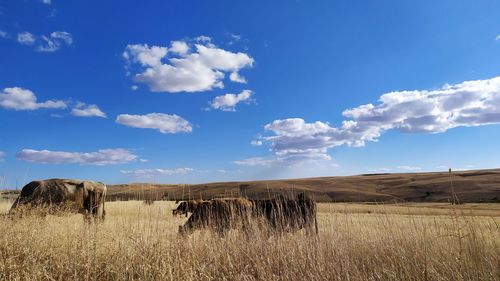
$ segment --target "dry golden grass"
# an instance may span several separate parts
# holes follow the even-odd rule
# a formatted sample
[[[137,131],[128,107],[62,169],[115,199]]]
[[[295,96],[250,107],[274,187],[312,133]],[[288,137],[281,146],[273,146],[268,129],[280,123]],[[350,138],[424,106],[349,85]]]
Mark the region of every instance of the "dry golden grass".
[[[236,231],[231,231],[224,239],[205,232],[198,232],[183,239],[176,234],[177,228],[187,219],[172,217],[170,211],[175,205],[171,202],[156,202],[151,206],[138,201],[106,203],[107,218],[103,224],[86,225],[80,215],[49,216],[45,218],[33,217],[13,221],[5,217],[0,219],[0,280],[230,280],[500,280],[500,212],[488,210],[488,217],[456,209],[449,210],[440,206],[388,206],[353,204],[319,204],[319,238],[309,237],[302,232],[266,238],[257,234],[248,239]],[[7,212],[9,204],[0,202],[0,212]],[[473,208],[498,209],[498,205],[492,204]]]

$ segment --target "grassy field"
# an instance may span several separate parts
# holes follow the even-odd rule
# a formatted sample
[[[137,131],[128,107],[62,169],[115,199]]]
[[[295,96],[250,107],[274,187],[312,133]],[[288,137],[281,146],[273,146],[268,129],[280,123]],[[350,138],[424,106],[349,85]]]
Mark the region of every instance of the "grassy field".
[[[139,201],[106,202],[107,218],[103,224],[86,225],[80,215],[51,216],[44,218],[34,217],[13,221],[7,218],[0,218],[0,280],[291,280],[500,280],[500,204],[467,204],[456,207],[446,204],[411,204],[389,205],[361,204],[319,204],[319,237],[309,237],[301,232],[266,238],[257,231],[249,238],[233,230],[224,239],[207,232],[198,232],[186,238],[177,236],[177,229],[187,218],[172,218],[170,210],[175,206],[173,202],[156,202],[152,205],[146,205]],[[0,213],[6,213],[10,205],[5,201],[0,204]]]

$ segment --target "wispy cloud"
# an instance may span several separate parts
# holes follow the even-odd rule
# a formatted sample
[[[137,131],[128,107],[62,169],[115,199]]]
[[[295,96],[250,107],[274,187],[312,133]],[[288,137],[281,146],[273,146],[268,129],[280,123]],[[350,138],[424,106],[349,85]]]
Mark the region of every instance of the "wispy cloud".
[[[47,36],[43,35],[42,36],[43,43],[38,46],[36,50],[42,52],[54,52],[60,49],[62,45],[66,45],[68,46],[72,45],[73,41],[72,35],[70,33],[63,31],[56,31]]]
[[[249,143],[253,146],[262,146],[263,144],[264,143],[260,140],[253,140]]]
[[[159,131],[164,134],[171,134],[183,132],[187,133],[192,132],[192,127],[190,123],[186,120],[179,116],[174,114],[172,115],[160,113],[151,113],[144,115],[139,115],[121,114],[116,118],[116,122],[123,125],[136,128],[154,129]]]
[[[497,35],[495,39],[496,41],[500,41],[500,35]]]
[[[404,165],[396,167],[400,170],[409,171],[418,171],[423,170],[419,167],[417,166],[413,166]]]
[[[18,87],[14,87],[12,88],[6,88],[0,91],[0,106],[6,109],[19,110],[34,110],[46,108],[57,109],[62,109],[67,107],[66,103],[62,101],[58,100],[51,100],[43,102],[37,102],[37,98],[33,92],[29,90]]]
[[[236,107],[238,103],[248,103],[252,101],[252,91],[248,90],[244,90],[239,94],[227,94],[215,97],[209,104],[210,108],[218,110],[227,111],[236,111]]]
[[[25,32],[18,33],[17,37],[17,41],[21,44],[26,45],[32,45],[34,44],[36,40],[36,36],[29,32],[25,31]]]
[[[277,162],[280,160],[261,158],[263,157],[252,157],[254,158],[249,158],[241,160],[234,161],[235,164],[245,166],[271,166],[277,164]]]
[[[5,158],[5,153],[2,151],[0,151],[0,162],[3,162]]]
[[[105,118],[107,117],[105,113],[104,112],[100,110],[98,106],[93,104],[87,104],[80,102],[79,101],[73,109],[72,109],[71,113],[73,116],[82,117],[98,117]]]
[[[21,44],[29,46],[36,45],[35,50],[41,52],[54,52],[60,49],[63,45],[69,46],[73,44],[73,39],[72,35],[68,32],[64,31],[55,31],[47,35],[37,36],[29,32],[25,31],[18,34],[17,37],[17,41]]]
[[[95,165],[107,165],[127,163],[135,160],[139,157],[128,150],[119,148],[117,149],[103,149],[93,152],[78,152],[56,151],[44,150],[24,149],[16,155],[19,160],[37,163],[48,164],[72,164]]]
[[[135,177],[142,177],[149,178],[157,176],[168,176],[180,174],[186,174],[191,172],[194,170],[191,168],[187,168],[165,169],[161,169],[157,168],[155,169],[148,169],[128,170],[124,170],[120,171],[121,173]]]
[[[123,53],[123,56],[127,62],[127,68],[131,69],[133,65],[138,65],[137,73],[134,76],[134,82],[147,84],[152,92],[166,92],[170,93],[185,92],[193,92],[208,91],[217,88],[224,88],[223,80],[226,73],[230,73],[231,81],[241,83],[246,82],[245,78],[239,75],[239,71],[244,68],[252,67],[254,59],[247,54],[240,52],[236,53],[219,48],[212,43],[210,37],[200,36],[194,40],[194,44],[188,41],[172,41],[169,46],[150,46],[146,44],[138,44],[128,45]]]

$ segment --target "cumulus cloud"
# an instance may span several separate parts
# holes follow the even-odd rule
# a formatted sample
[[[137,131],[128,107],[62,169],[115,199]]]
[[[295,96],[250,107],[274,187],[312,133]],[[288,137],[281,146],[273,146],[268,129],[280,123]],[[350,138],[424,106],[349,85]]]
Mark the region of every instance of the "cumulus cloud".
[[[247,82],[245,78],[241,76],[240,76],[238,72],[231,72],[229,78],[230,76],[230,80],[234,82],[246,84]]]
[[[192,127],[190,123],[186,120],[179,116],[175,114],[171,115],[160,113],[152,113],[144,115],[139,115],[121,114],[116,118],[116,122],[123,125],[136,128],[141,128],[154,129],[159,131],[164,134],[171,134],[183,132],[187,133],[192,132]]]
[[[100,108],[96,105],[91,104],[87,104],[80,102],[76,104],[76,106],[72,109],[71,113],[73,116],[82,117],[98,117],[105,118],[107,117],[105,113],[99,109]]]
[[[156,168],[158,169],[147,169],[129,170],[125,170],[119,171],[124,174],[129,175],[136,177],[143,177],[150,178],[156,176],[167,176],[181,174],[186,174],[191,172],[194,170],[191,168],[187,168],[165,169],[160,169]]]
[[[123,53],[123,56],[127,62],[129,71],[134,64],[139,66],[133,78],[135,82],[147,84],[152,92],[166,92],[170,93],[185,92],[197,92],[210,90],[224,87],[223,79],[226,73],[230,73],[230,80],[234,82],[246,82],[245,78],[239,75],[239,71],[244,68],[252,67],[254,60],[248,54],[240,52],[236,53],[219,48],[212,43],[209,37],[200,36],[195,39],[195,44],[185,41],[172,41],[170,46],[150,46],[146,44],[138,44],[128,45]]]
[[[32,34],[29,32],[21,32],[23,33],[18,33],[17,37],[17,41],[21,44],[26,45],[32,45],[34,44],[36,40],[36,36]]]
[[[249,90],[244,90],[239,94],[227,94],[215,97],[209,104],[212,109],[216,109],[224,111],[236,111],[236,107],[238,103],[243,102],[250,102],[253,93]]]
[[[60,109],[68,107],[65,102],[57,100],[51,100],[39,103],[36,96],[32,91],[18,87],[14,87],[12,88],[7,88],[3,89],[0,93],[0,106],[7,109],[20,110],[35,110],[45,108]]]
[[[18,159],[30,162],[46,164],[71,164],[94,165],[106,165],[127,163],[136,160],[137,156],[128,150],[119,148],[117,149],[102,149],[95,152],[88,152],[84,153],[80,152],[53,151],[45,150],[24,149],[16,155]]]
[[[468,81],[452,85],[447,84],[436,90],[399,91],[387,93],[381,96],[377,104],[367,104],[343,111],[343,115],[351,119],[343,121],[341,126],[335,127],[326,122],[317,121],[309,124],[300,118],[293,118],[273,121],[265,126],[265,130],[272,134],[263,138],[270,146],[271,150],[278,160],[303,159],[331,159],[326,150],[332,147],[343,145],[354,146],[364,146],[367,141],[377,141],[382,134],[390,130],[395,130],[405,133],[441,133],[456,127],[469,127],[500,123],[500,76],[485,80]]]
[[[51,33],[51,34],[47,36],[43,35],[41,37],[43,41],[43,44],[39,45],[36,50],[42,52],[54,52],[60,49],[62,45],[66,45],[68,46],[72,45],[73,41],[72,35],[70,33],[63,31],[56,31]]]

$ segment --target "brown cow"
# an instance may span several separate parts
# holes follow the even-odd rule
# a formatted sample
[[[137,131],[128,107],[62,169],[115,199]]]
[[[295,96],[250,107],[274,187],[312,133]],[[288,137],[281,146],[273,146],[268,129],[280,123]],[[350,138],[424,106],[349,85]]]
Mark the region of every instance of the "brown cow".
[[[307,233],[314,233],[318,234],[317,217],[317,210],[316,203],[304,193],[299,193],[295,199],[288,199],[283,196],[278,196],[277,198],[265,200],[253,200],[254,206],[254,215],[263,219],[268,224],[269,229],[279,233],[296,231],[304,228]]]
[[[186,201],[181,203],[173,212],[174,215],[185,214],[192,211],[192,214],[184,225],[179,226],[179,234],[190,234],[199,229],[210,229],[223,236],[231,229],[241,229],[245,230],[249,227],[252,215],[253,207],[253,203],[249,200],[241,198],[222,198],[206,201]]]
[[[188,213],[193,213],[193,212],[198,206],[200,204],[203,202],[207,202],[208,201],[198,200],[187,200],[189,201],[184,201],[179,204],[177,208],[172,210],[172,214],[173,216],[184,215],[187,217],[188,217]]]
[[[105,218],[105,210],[104,210],[106,191],[107,189],[105,184],[99,182],[64,179],[50,179],[48,180],[33,181],[23,187],[20,195],[13,204],[9,212],[12,215],[21,214],[20,209],[31,210],[36,209],[45,208],[51,213],[58,213],[66,211],[84,214],[85,219],[95,218],[101,220]]]

